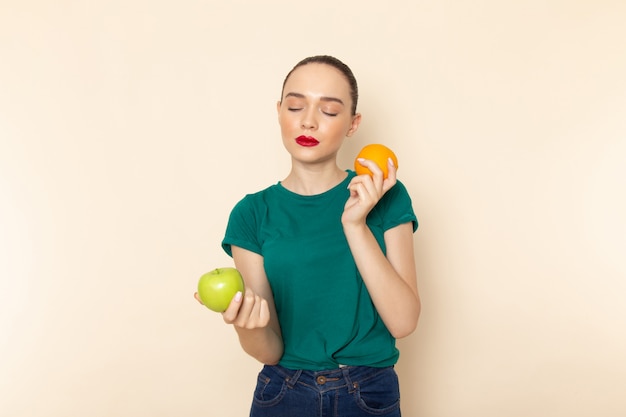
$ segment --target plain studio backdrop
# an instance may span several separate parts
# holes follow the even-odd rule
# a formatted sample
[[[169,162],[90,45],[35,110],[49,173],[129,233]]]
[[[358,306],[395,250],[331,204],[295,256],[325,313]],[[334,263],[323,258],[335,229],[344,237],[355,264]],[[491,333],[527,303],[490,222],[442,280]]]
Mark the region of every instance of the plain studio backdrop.
[[[399,176],[411,193],[420,225],[414,241],[424,310],[416,333],[399,342],[403,412],[408,417],[616,417],[626,415],[626,77],[626,4],[623,0],[395,1],[371,4],[360,0],[303,2],[281,1],[82,1],[2,0],[0,7],[0,415],[7,417],[246,416],[260,365],[241,351],[234,331],[192,298],[200,274],[232,263],[219,246],[231,207],[244,195],[279,181],[289,172],[289,157],[282,147],[275,109],[284,75],[300,59],[313,54],[334,54],[352,67],[360,84],[363,123],[357,135],[347,141],[339,159],[346,169],[362,145],[381,141],[396,151],[400,162]]]

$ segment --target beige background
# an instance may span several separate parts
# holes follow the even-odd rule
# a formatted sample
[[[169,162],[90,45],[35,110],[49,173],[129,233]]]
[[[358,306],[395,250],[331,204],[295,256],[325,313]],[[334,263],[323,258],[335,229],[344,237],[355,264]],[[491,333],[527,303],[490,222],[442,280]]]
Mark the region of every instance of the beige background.
[[[400,176],[410,190],[421,225],[415,238],[423,312],[418,331],[399,343],[403,354],[397,368],[401,378],[404,415],[427,417],[614,417],[626,415],[626,259],[626,48],[626,4],[622,0],[392,1],[374,6],[360,0],[303,2],[284,1],[0,1],[0,415],[10,417],[245,416],[259,366],[241,351],[233,331],[191,297],[200,274],[232,263],[219,246],[229,210],[242,195],[278,181],[288,172],[289,160],[281,146],[274,108],[284,75],[298,59],[321,52],[336,55],[351,65],[360,83],[364,121],[358,135],[347,143],[340,160],[347,168],[363,143],[383,142],[395,149],[400,159]]]

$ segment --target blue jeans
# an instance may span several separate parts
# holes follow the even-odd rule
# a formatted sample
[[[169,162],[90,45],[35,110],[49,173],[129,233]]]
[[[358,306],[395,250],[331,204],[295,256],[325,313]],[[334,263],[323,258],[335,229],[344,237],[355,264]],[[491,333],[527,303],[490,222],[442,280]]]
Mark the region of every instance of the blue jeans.
[[[265,365],[259,374],[253,400],[250,417],[351,417],[374,416],[400,417],[400,395],[397,375],[393,367],[382,368],[362,367],[346,367],[323,371],[313,371],[293,370],[278,366]]]

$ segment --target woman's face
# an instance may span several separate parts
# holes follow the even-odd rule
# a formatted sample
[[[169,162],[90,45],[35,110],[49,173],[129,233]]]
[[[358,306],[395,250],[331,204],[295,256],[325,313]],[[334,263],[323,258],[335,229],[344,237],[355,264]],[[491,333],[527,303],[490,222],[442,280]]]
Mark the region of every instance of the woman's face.
[[[340,71],[329,65],[317,63],[310,63],[297,68],[292,73],[286,82],[283,91],[282,100],[277,106],[279,122],[284,145],[294,160],[309,163],[316,163],[334,160],[345,137],[350,136],[356,131],[360,122],[360,115],[351,115],[351,108],[352,104],[349,83]]]

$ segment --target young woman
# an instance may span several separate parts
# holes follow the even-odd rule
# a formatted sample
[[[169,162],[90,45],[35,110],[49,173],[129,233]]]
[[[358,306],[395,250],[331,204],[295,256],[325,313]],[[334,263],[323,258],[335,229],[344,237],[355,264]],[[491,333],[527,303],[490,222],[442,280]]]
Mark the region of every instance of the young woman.
[[[283,144],[291,158],[291,170],[283,180],[259,192],[247,195],[233,208],[222,245],[244,277],[246,289],[244,294],[237,294],[223,315],[225,322],[234,326],[243,349],[265,365],[259,374],[250,416],[254,417],[275,416],[400,416],[398,379],[394,369],[399,354],[394,341],[412,333],[416,327],[420,311],[413,247],[413,234],[418,226],[406,188],[396,179],[396,167],[389,160],[387,180],[373,161],[359,161],[375,174],[358,176],[352,171],[338,168],[337,155],[344,140],[356,133],[362,118],[356,111],[358,95],[357,83],[349,67],[331,56],[314,56],[302,60],[287,74],[277,109]]]

